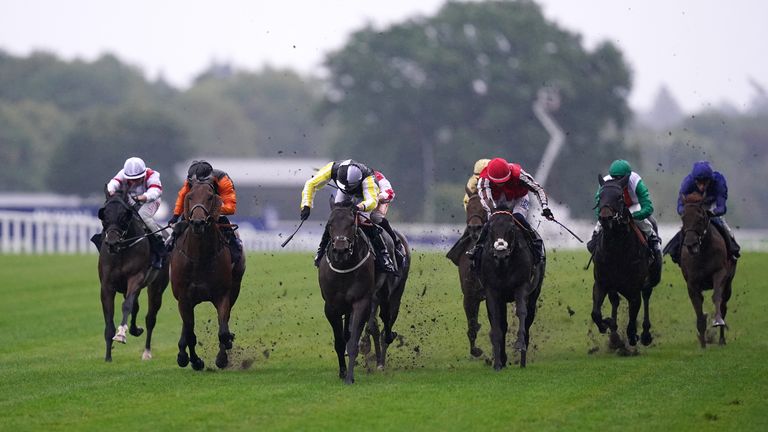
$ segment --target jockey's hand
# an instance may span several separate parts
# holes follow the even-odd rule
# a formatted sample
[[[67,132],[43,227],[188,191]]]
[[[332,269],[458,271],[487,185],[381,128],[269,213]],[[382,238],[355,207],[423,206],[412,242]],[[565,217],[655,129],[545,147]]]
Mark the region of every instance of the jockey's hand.
[[[308,219],[309,215],[310,215],[311,209],[309,206],[303,206],[301,210],[300,217],[300,218],[303,222],[304,220]]]
[[[168,225],[172,225],[177,223],[180,217],[180,215],[177,215],[175,214],[169,219],[168,224]]]
[[[542,211],[542,216],[549,220],[553,220],[555,219],[553,214],[551,210],[550,209],[545,207]]]
[[[362,204],[362,203],[355,206],[358,212],[363,212],[365,208],[366,207],[362,207],[361,208]]]
[[[147,201],[147,198],[145,194],[141,194],[135,198],[136,200],[137,201],[143,203]]]

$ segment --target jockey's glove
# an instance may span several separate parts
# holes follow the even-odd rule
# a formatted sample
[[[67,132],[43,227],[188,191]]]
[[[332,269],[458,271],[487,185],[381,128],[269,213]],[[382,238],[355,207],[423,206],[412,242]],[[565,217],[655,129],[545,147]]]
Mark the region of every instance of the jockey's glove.
[[[309,206],[303,206],[301,210],[300,217],[302,221],[307,220],[310,214],[311,210],[311,209]]]

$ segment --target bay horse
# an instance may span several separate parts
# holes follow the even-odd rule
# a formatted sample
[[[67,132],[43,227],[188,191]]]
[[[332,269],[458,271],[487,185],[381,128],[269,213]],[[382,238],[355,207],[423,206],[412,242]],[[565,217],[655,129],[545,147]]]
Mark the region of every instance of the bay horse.
[[[593,307],[591,315],[600,332],[605,333],[610,328],[610,348],[617,349],[624,347],[623,341],[617,332],[617,313],[620,301],[619,293],[628,301],[628,311],[629,319],[626,331],[629,345],[636,346],[638,340],[637,329],[637,317],[642,302],[644,309],[643,330],[640,340],[645,347],[652,342],[651,327],[649,316],[649,301],[654,284],[648,284],[650,251],[644,242],[643,235],[633,220],[624,198],[624,189],[628,182],[628,176],[620,179],[605,180],[599,175],[600,189],[598,202],[599,220],[601,230],[594,254],[594,264]],[[603,318],[601,308],[607,294],[612,306],[611,318]]]
[[[489,218],[488,234],[483,249],[479,265],[479,279],[485,290],[487,311],[490,324],[490,338],[493,350],[493,366],[496,372],[507,366],[507,359],[505,338],[508,329],[507,312],[507,304],[514,301],[519,324],[515,345],[520,354],[520,367],[525,368],[530,336],[530,329],[536,314],[538,298],[540,294],[545,270],[545,259],[541,260],[538,264],[534,264],[534,258],[526,237],[527,231],[511,212],[506,210],[496,210]]]
[[[147,332],[144,351],[141,358],[148,360],[152,358],[151,341],[157,315],[162,303],[162,296],[168,284],[168,263],[166,259],[161,269],[153,269],[150,264],[150,241],[145,234],[144,225],[138,214],[129,203],[127,194],[123,191],[117,191],[112,197],[107,194],[105,204],[97,213],[104,227],[101,235],[94,236],[101,242],[99,249],[98,271],[100,282],[101,300],[105,324],[104,337],[106,346],[105,361],[112,361],[112,342],[126,343],[126,332],[137,337],[144,333],[142,329],[135,324],[139,309],[138,297],[142,288],[148,287],[148,309],[145,321]],[[122,320],[116,332],[114,323],[114,301],[116,293],[123,293]],[[131,314],[130,328],[126,322]]]
[[[219,349],[215,362],[217,367],[224,368],[229,362],[227,350],[231,349],[235,335],[230,332],[229,323],[231,310],[238,297],[245,268],[245,253],[237,263],[232,263],[230,252],[218,223],[222,201],[215,191],[212,182],[193,178],[188,181],[191,187],[184,200],[184,223],[188,223],[188,227],[178,237],[177,244],[171,255],[171,279],[173,294],[177,300],[182,323],[181,335],[178,343],[179,351],[176,361],[180,367],[185,367],[191,362],[193,369],[198,371],[204,369],[204,362],[195,351],[197,340],[194,330],[194,309],[197,304],[207,301],[212,302],[217,311],[219,329],[218,333]]]
[[[726,345],[725,337],[727,305],[732,293],[732,283],[736,270],[736,261],[729,258],[725,241],[717,228],[713,225],[702,195],[698,191],[684,197],[683,212],[681,216],[683,225],[683,247],[681,253],[680,265],[697,319],[696,324],[701,348],[706,348],[705,334],[707,326],[707,317],[703,312],[703,291],[713,289],[712,300],[715,308],[713,326],[719,328],[719,345]]]
[[[324,300],[324,312],[333,330],[334,338],[334,347],[338,358],[339,376],[348,384],[354,383],[354,368],[359,349],[359,343],[363,328],[371,313],[372,298],[376,290],[374,259],[374,250],[366,236],[358,226],[357,208],[350,202],[342,202],[333,205],[327,224],[329,234],[331,239],[318,269],[318,277],[321,293]],[[345,359],[345,350],[349,358],[348,368]]]
[[[477,335],[481,327],[478,318],[480,303],[485,300],[485,291],[480,283],[476,272],[472,269],[471,259],[465,252],[476,243],[478,239],[483,226],[487,220],[487,213],[483,207],[478,194],[472,194],[468,200],[466,210],[466,229],[458,241],[446,255],[458,268],[460,283],[463,295],[463,305],[467,321],[467,336],[469,341],[470,355],[476,358],[482,356],[483,352],[476,344]]]
[[[411,263],[411,252],[406,237],[401,233],[394,230],[400,241],[405,252],[403,258],[396,263],[399,270],[398,274],[383,272],[376,272],[375,281],[375,293],[371,300],[371,313],[368,320],[364,337],[360,349],[364,354],[370,351],[369,337],[373,339],[377,364],[377,368],[382,371],[385,367],[387,350],[389,346],[395,339],[397,335],[393,328],[398,316],[402,297],[408,277]],[[385,230],[383,234],[390,256],[396,256],[394,249],[394,243]],[[383,327],[383,335],[379,328],[376,314],[378,310]]]

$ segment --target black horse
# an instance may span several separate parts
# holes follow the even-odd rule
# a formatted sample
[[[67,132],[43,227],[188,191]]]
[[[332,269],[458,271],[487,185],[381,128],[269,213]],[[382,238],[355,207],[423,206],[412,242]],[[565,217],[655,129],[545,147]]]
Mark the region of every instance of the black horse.
[[[396,263],[399,270],[397,274],[382,272],[377,272],[375,278],[376,290],[371,302],[371,313],[366,328],[366,332],[359,348],[364,355],[370,352],[370,338],[373,339],[378,370],[383,370],[385,366],[388,347],[398,335],[392,330],[398,316],[402,298],[409,273],[411,261],[411,253],[406,237],[395,230],[405,252],[403,258]],[[391,256],[395,256],[394,249],[394,243],[385,230],[384,236],[385,242]],[[383,335],[379,328],[376,314],[378,310],[383,327]]]
[[[166,259],[161,269],[153,269],[150,264],[150,241],[145,233],[145,226],[137,213],[129,203],[127,195],[122,191],[118,191],[112,196],[107,195],[105,205],[97,212],[103,226],[103,232],[94,236],[94,241],[99,247],[98,271],[101,288],[101,300],[105,324],[104,336],[106,345],[105,361],[111,361],[112,341],[126,343],[126,332],[139,337],[144,331],[135,325],[139,309],[138,297],[142,288],[148,285],[148,311],[146,317],[147,335],[142,359],[151,359],[151,339],[157,315],[162,303],[162,295],[169,282],[168,263]],[[114,299],[117,292],[124,295],[121,323],[116,332],[114,322]],[[130,329],[126,323],[131,314]]]
[[[471,259],[465,252],[477,242],[483,226],[487,220],[487,213],[481,203],[479,195],[474,194],[468,198],[466,210],[466,229],[457,242],[446,255],[458,268],[460,283],[463,295],[463,304],[467,321],[467,336],[469,341],[470,353],[472,357],[480,357],[483,353],[482,349],[476,346],[476,340],[480,327],[478,317],[480,304],[485,298],[485,291],[479,281],[477,273],[472,269]]]
[[[601,188],[597,207],[599,211],[599,222],[602,229],[598,237],[594,253],[594,274],[592,318],[601,333],[611,330],[610,347],[614,350],[625,346],[617,331],[617,313],[620,300],[619,294],[625,297],[629,303],[628,312],[627,338],[630,345],[635,346],[638,340],[637,329],[637,318],[642,300],[644,308],[643,331],[640,339],[643,345],[649,345],[652,341],[649,313],[649,301],[654,284],[648,282],[650,253],[640,229],[636,226],[624,199],[624,190],[628,181],[628,177],[606,181],[599,177]],[[601,309],[607,294],[613,308],[610,318],[603,318]]]
[[[498,371],[507,366],[507,356],[505,346],[505,339],[508,328],[507,315],[507,303],[514,301],[519,322],[515,346],[520,352],[520,367],[526,367],[526,355],[530,337],[530,328],[534,320],[545,270],[545,259],[541,260],[538,264],[534,264],[534,258],[526,237],[529,233],[510,211],[503,210],[493,212],[488,221],[488,233],[479,264],[479,279],[486,292],[486,303],[490,326],[490,337],[494,355],[493,368]]]
[[[339,377],[345,380],[346,385],[354,383],[354,368],[359,350],[359,343],[363,328],[371,313],[372,298],[376,290],[374,260],[374,252],[372,246],[358,225],[358,216],[356,207],[352,203],[345,202],[333,205],[327,224],[331,240],[328,245],[324,256],[319,265],[318,276],[322,296],[325,302],[324,311],[334,333],[334,347],[337,354],[339,367]],[[345,359],[345,349],[349,359],[348,368]]]
[[[706,348],[706,338],[707,318],[703,311],[703,291],[713,289],[712,300],[715,308],[713,322],[714,327],[719,327],[719,345],[726,345],[725,337],[727,305],[732,293],[732,282],[736,272],[736,261],[729,256],[726,240],[713,223],[702,195],[697,192],[684,197],[684,208],[681,216],[683,225],[683,246],[681,254],[680,266],[687,285],[688,291],[697,319],[698,338],[702,348]]]

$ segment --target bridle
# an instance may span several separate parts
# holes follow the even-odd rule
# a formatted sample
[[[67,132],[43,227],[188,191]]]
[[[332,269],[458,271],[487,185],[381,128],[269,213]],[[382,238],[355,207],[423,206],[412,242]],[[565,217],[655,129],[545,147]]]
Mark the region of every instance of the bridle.
[[[608,208],[612,213],[612,215],[608,217],[600,216],[599,219],[602,226],[604,220],[621,225],[628,225],[631,218],[627,208],[623,200],[623,189],[620,185],[606,184],[601,191],[600,196],[601,199],[597,206],[602,210],[604,208]],[[610,203],[603,204],[602,201],[603,194],[606,190],[606,186],[610,188],[614,188],[619,189],[619,193],[617,201],[619,204],[617,209]]]
[[[492,252],[495,258],[502,259],[509,257],[514,250],[516,244],[515,239],[512,239],[512,244],[503,238],[498,238],[493,241],[492,248],[493,248]],[[498,215],[506,215],[512,218],[514,224],[519,226],[524,229],[525,229],[517,219],[512,212],[505,210],[496,210],[489,216],[488,221],[489,225],[494,217]],[[502,255],[497,255],[498,253]]]
[[[104,241],[113,233],[117,233],[118,240],[113,243],[107,243],[109,254],[116,254],[132,247],[144,238],[143,236],[127,239],[125,238],[131,226],[130,223],[133,218],[136,214],[135,210],[122,198],[118,197],[113,197],[105,203],[104,208],[108,205],[115,202],[119,203],[128,213],[128,217],[126,221],[122,223],[112,223],[104,229]]]
[[[350,268],[342,269],[337,267],[331,258],[333,251],[340,250],[335,248],[337,242],[341,242],[346,246],[340,249],[343,253],[342,255],[351,257],[354,255],[355,247],[357,243],[359,235],[359,226],[357,213],[353,210],[351,210],[354,222],[353,233],[354,233],[351,238],[344,235],[339,235],[333,236],[331,240],[326,247],[325,258],[331,270],[337,273],[349,273],[356,270],[364,264],[371,255],[371,249],[370,244],[366,254],[360,261]]]
[[[196,222],[201,221],[204,226],[209,226],[214,222],[214,218],[212,217],[213,207],[216,201],[212,200],[208,208],[200,202],[192,206],[188,211],[188,215],[187,219],[191,222],[193,219],[194,212],[199,209],[203,211],[205,217],[203,219],[199,219],[195,220]],[[215,187],[209,182],[195,182],[195,184],[203,184],[211,188],[212,193],[215,195]]]
[[[683,228],[683,242],[686,247],[691,247],[695,245],[701,247],[703,242],[703,238],[707,235],[711,217],[705,209],[701,202],[684,203],[684,208],[693,208],[700,212],[704,216],[698,218],[697,222],[703,218],[703,230],[699,231],[698,227],[699,223],[694,223],[693,227]],[[685,238],[690,231],[696,235],[696,244],[685,244]],[[683,214],[685,214],[684,210]]]

